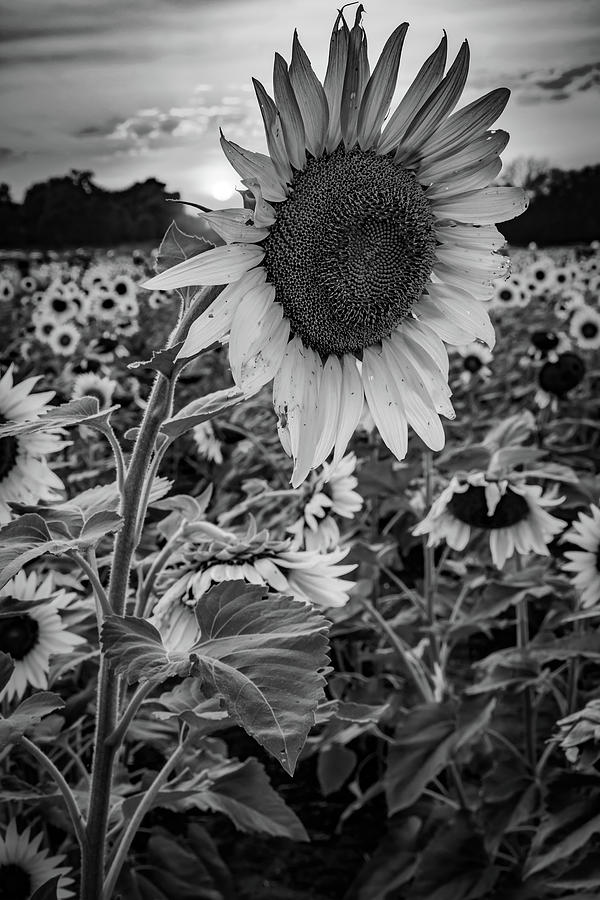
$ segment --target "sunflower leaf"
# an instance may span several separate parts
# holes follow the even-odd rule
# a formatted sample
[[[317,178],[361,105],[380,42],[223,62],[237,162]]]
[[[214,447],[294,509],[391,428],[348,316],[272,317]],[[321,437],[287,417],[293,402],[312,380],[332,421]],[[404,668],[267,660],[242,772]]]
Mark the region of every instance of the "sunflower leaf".
[[[101,634],[101,639],[104,650],[117,672],[125,674],[129,683],[142,682],[162,682],[173,676],[186,677],[193,673],[195,661],[191,655],[167,651],[160,634],[154,626],[146,620],[133,616],[110,616],[105,619]]]
[[[111,415],[119,406],[115,405],[107,409],[100,409],[98,398],[88,396],[71,400],[64,404],[49,408],[45,414],[34,420],[17,422],[8,422],[0,427],[0,438],[30,434],[74,426],[84,423],[90,427],[102,431],[111,427],[109,421]]]
[[[4,652],[0,651],[0,694],[1,694],[11,677],[14,670],[14,662],[11,656]]]
[[[179,263],[214,247],[212,243],[199,236],[186,234],[172,221],[165,234],[159,247],[154,266],[155,271],[158,275]]]
[[[128,369],[147,368],[151,369],[169,379],[172,375],[177,355],[184,342],[180,341],[172,346],[153,352],[150,360],[136,361],[128,364]]]
[[[188,404],[180,410],[176,415],[165,421],[161,427],[162,432],[172,438],[176,438],[197,425],[210,419],[223,410],[235,405],[243,400],[246,396],[236,386],[221,390],[215,391]]]
[[[9,717],[0,719],[0,750],[16,742],[30,729],[36,726],[44,717],[57,710],[64,708],[65,704],[61,697],[51,692],[38,692],[22,701]]]
[[[327,664],[327,630],[329,623],[314,609],[289,597],[267,593],[265,587],[232,581],[213,586],[195,607],[202,638],[189,650],[196,658],[196,673],[202,680],[204,688],[221,694],[230,716],[275,757],[288,773],[292,774],[309,730],[314,725],[316,707],[323,694],[325,668]]]

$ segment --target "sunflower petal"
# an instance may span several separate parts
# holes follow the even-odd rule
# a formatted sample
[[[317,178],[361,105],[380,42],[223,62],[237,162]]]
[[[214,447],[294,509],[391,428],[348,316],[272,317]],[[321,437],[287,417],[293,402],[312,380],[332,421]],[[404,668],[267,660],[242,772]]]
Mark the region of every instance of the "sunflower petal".
[[[149,289],[166,290],[185,286],[225,284],[236,281],[246,272],[260,263],[264,256],[264,249],[250,245],[233,244],[213,248],[181,262],[144,282],[142,286]]]
[[[355,22],[350,32],[346,67],[340,104],[340,121],[343,140],[347,148],[352,148],[357,140],[357,132],[358,118],[364,89],[369,78],[369,70],[367,56],[367,38],[361,23],[363,8],[361,3],[357,9]]]
[[[506,88],[497,88],[474,101],[452,115],[422,147],[422,154],[427,157],[437,153],[452,154],[479,136],[493,124],[503,111],[510,96],[510,91]]]
[[[398,335],[393,335],[392,339],[385,338],[382,343],[382,355],[389,371],[393,374],[404,405],[407,420],[415,432],[427,446],[436,451],[442,450],[445,443],[444,430],[428,390],[420,372],[403,352],[404,347]]]
[[[464,290],[457,287],[445,284],[446,285],[429,285],[428,289],[430,296],[427,302],[432,304],[447,320],[455,323],[467,334],[471,335],[470,340],[479,338],[486,342],[492,350],[495,344],[495,332],[484,305]],[[437,328],[438,333],[443,337]]]
[[[435,183],[428,188],[425,193],[427,200],[444,199],[487,187],[493,182],[502,169],[502,160],[498,157],[494,157],[490,162],[483,166],[477,163],[468,168],[458,176],[454,176],[445,181]]]
[[[509,136],[507,132],[500,130],[493,132],[487,132],[451,156],[446,156],[442,153],[429,157],[418,166],[418,179],[423,185],[435,181],[442,181],[460,177],[465,171],[469,171],[475,165],[484,166],[496,158],[505,148],[509,140]]]
[[[348,53],[349,36],[350,32],[341,11],[340,11],[335,21],[330,42],[329,58],[323,87],[328,104],[329,114],[329,120],[325,148],[329,153],[336,149],[342,138],[340,123],[340,106]]]
[[[529,201],[526,194],[521,188],[511,187],[490,187],[485,189],[468,193],[445,200],[436,200],[431,203],[431,208],[434,215],[439,218],[448,218],[467,223],[480,224],[493,224],[507,221],[519,215],[528,207]]]
[[[330,354],[323,367],[323,374],[319,391],[319,413],[317,431],[318,437],[314,457],[314,467],[320,466],[330,454],[336,439],[336,428],[340,412],[341,391],[342,383],[342,367],[337,356]]]
[[[260,184],[264,199],[274,202],[281,202],[285,200],[287,195],[284,187],[284,183],[278,174],[270,157],[263,154],[251,152],[228,140],[221,134],[220,140],[223,151],[230,163],[244,181],[249,180],[256,180]]]
[[[290,80],[295,93],[304,126],[306,138],[306,147],[314,157],[322,156],[329,118],[327,98],[323,87],[312,69],[309,59],[301,45],[295,30],[293,39],[291,64],[289,70]]]
[[[408,447],[408,425],[403,400],[394,377],[382,355],[380,350],[373,346],[365,349],[363,356],[362,380],[365,394],[372,416],[384,442],[399,461],[405,458]]]
[[[281,117],[276,105],[263,86],[258,80],[253,78],[253,82],[264,125],[268,149],[276,170],[284,183],[292,183],[292,174],[290,161],[285,141]]]
[[[274,93],[282,124],[286,150],[291,166],[298,170],[303,169],[306,161],[304,124],[295,93],[291,83],[286,62],[280,54],[276,53],[275,58],[273,76]]]
[[[408,23],[404,23],[396,28],[385,44],[379,59],[365,89],[359,112],[358,123],[358,141],[362,149],[366,150],[373,146],[379,135],[384,119],[388,112],[395,88],[403,44],[408,27]]]
[[[339,416],[336,427],[336,440],[333,461],[334,465],[338,463],[345,453],[348,444],[359,422],[364,402],[364,392],[362,380],[357,365],[356,360],[351,354],[345,354],[342,359],[342,379]]]
[[[464,41],[454,62],[446,75],[415,115],[406,131],[396,155],[396,161],[406,160],[409,155],[418,149],[433,134],[440,123],[446,118],[456,105],[461,95],[465,85],[468,72],[470,54],[467,41]]]
[[[378,144],[378,153],[385,154],[396,149],[415,114],[442,80],[447,54],[447,38],[445,32],[439,45],[422,66],[403,98],[390,118]]]

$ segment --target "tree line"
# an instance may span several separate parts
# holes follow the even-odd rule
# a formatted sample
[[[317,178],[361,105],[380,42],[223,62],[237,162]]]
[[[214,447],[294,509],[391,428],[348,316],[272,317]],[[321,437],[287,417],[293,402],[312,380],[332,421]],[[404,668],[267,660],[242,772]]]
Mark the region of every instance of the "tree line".
[[[21,204],[13,201],[8,184],[0,184],[0,248],[62,248],[86,246],[109,247],[123,244],[160,240],[173,218],[185,230],[202,233],[199,220],[185,214],[183,207],[166,201],[179,199],[179,193],[166,193],[164,184],[152,177],[120,191],[106,190],[95,183],[93,172],[73,169],[68,175],[52,178],[29,187]],[[505,167],[498,183],[522,185],[530,197],[530,206],[521,217],[498,226],[510,244],[522,246],[534,241],[540,246],[586,243],[600,238],[600,165],[567,171],[551,167],[542,160],[522,157]]]

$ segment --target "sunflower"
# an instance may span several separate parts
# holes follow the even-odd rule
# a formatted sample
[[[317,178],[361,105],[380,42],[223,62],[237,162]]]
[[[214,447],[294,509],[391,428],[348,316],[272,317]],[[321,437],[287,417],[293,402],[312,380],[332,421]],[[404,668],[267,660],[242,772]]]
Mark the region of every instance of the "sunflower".
[[[113,321],[120,310],[120,306],[118,298],[113,294],[105,290],[101,290],[95,289],[92,296],[91,308],[92,314],[101,321]]]
[[[57,355],[66,356],[71,356],[75,351],[79,343],[81,336],[80,331],[72,321],[65,321],[57,325],[53,331],[47,336],[47,343]]]
[[[187,541],[171,559],[170,564],[158,582],[162,595],[153,612],[153,616],[160,616],[183,598],[193,604],[215,583],[228,580],[244,579],[247,583],[268,585],[273,590],[325,608],[345,605],[352,583],[340,577],[356,569],[355,565],[339,565],[348,552],[347,548],[321,553],[316,551],[292,550],[289,541],[271,541],[266,531],[255,532],[252,528],[244,535],[219,529],[214,539],[209,540],[201,533],[198,540]]]
[[[562,290],[554,304],[553,311],[557,318],[563,321],[567,320],[574,311],[585,304],[585,297],[583,292],[573,287]]]
[[[580,547],[580,550],[566,551],[565,556],[568,561],[563,567],[567,572],[571,573],[574,586],[581,592],[581,605],[585,608],[600,604],[600,507],[591,504],[590,511],[591,515],[580,513],[577,521],[573,523],[572,527],[564,536],[563,540]]]
[[[349,453],[335,464],[324,463],[321,472],[317,475],[313,473],[310,481],[304,484],[305,500],[301,517],[286,529],[294,536],[293,549],[304,547],[308,550],[326,551],[340,543],[340,531],[334,515],[351,519],[363,506],[363,497],[354,490],[359,483],[354,473],[357,461],[355,453]]]
[[[600,313],[592,307],[587,305],[584,305],[577,308],[572,315],[569,324],[569,331],[577,346],[581,349],[591,350],[600,348]]]
[[[432,506],[426,518],[413,529],[413,535],[429,535],[428,546],[434,546],[444,539],[453,550],[464,550],[471,537],[472,528],[489,532],[489,544],[494,565],[500,570],[513,553],[526,554],[532,551],[548,556],[547,543],[564,528],[564,522],[549,514],[545,509],[560,504],[564,498],[554,498],[548,495],[542,496],[542,487],[507,480],[495,481],[488,480],[483,473],[475,473],[461,479],[455,476]]]
[[[45,690],[48,686],[49,659],[53,654],[70,653],[74,646],[84,642],[84,638],[66,629],[59,612],[72,601],[72,596],[62,590],[56,591],[51,573],[39,583],[35,570],[27,576],[21,571],[0,590],[0,650],[13,658],[15,668],[2,694],[10,700],[14,698],[20,699],[29,686]]]
[[[26,434],[18,436],[0,437],[0,523],[6,523],[12,518],[8,502],[34,503],[59,499],[65,485],[51,470],[46,463],[46,456],[62,449],[67,444],[55,433],[46,431],[38,434]],[[0,424],[10,422],[34,419],[48,409],[48,402],[54,395],[53,391],[30,394],[39,377],[28,378],[18,384],[14,384],[12,364],[0,380]]]
[[[37,280],[31,275],[26,275],[21,278],[19,286],[22,293],[31,295],[37,290],[38,286]]]
[[[135,302],[137,290],[136,284],[131,277],[125,274],[121,274],[113,278],[109,292],[120,300],[119,306],[121,306],[123,301],[128,300],[132,300]]]
[[[494,308],[498,309],[518,307],[524,307],[529,304],[531,297],[531,292],[527,287],[519,276],[512,273],[508,279],[501,278],[495,279],[494,284],[493,304]]]
[[[557,268],[552,258],[548,256],[543,256],[536,260],[527,267],[526,275],[536,287],[536,293],[542,293],[556,286],[556,282],[555,277]]]
[[[566,351],[561,353],[544,363],[538,374],[539,388],[535,396],[535,401],[540,408],[546,408],[553,398],[562,400],[566,399],[568,393],[580,384],[585,376],[586,368],[583,359],[573,351]]]
[[[12,283],[8,278],[4,277],[0,277],[0,301],[11,301],[14,297],[14,287]]]
[[[74,381],[71,397],[75,399],[86,396],[94,397],[99,400],[100,409],[104,409],[110,406],[111,404],[114,391],[117,386],[117,382],[107,377],[98,375],[92,372],[86,372],[77,376]]]
[[[493,346],[495,333],[481,301],[491,296],[493,280],[508,271],[509,258],[495,253],[505,240],[492,223],[518,216],[528,205],[522,189],[489,186],[501,169],[499,155],[509,139],[504,131],[487,131],[505,107],[510,91],[499,87],[451,116],[466,83],[470,51],[465,41],[445,76],[446,35],[424,64],[400,104],[386,121],[408,24],[400,25],[390,36],[370,76],[360,5],[351,30],[340,11],[334,26],[325,81],[320,84],[295,33],[289,67],[281,56],[275,55],[273,100],[257,80],[254,84],[265,127],[269,156],[249,151],[221,137],[222,149],[253,197],[254,209],[233,209],[201,214],[226,243],[178,264],[144,283],[148,289],[170,289],[193,285],[227,285],[192,325],[178,357],[188,358],[229,334],[229,359],[235,382],[250,393],[274,379],[273,396],[282,446],[294,461],[291,484],[296,487],[335,450],[335,461],[341,460],[366,400],[384,442],[400,461],[407,454],[408,424],[434,450],[445,445],[440,415],[453,418],[444,341],[460,345],[479,337]]]
[[[492,374],[488,364],[492,362],[492,353],[484,344],[477,342],[472,342],[469,344],[458,348],[458,352],[462,358],[462,370],[459,377],[462,383],[468,385],[476,374],[482,379],[488,379]]]
[[[0,898],[7,900],[28,900],[41,887],[49,881],[58,877],[56,900],[67,900],[75,894],[68,887],[74,883],[74,879],[67,877],[72,869],[60,865],[64,859],[64,855],[48,856],[48,850],[39,849],[43,838],[41,833],[32,838],[30,826],[19,834],[15,820],[11,819],[4,833],[4,837],[0,836]]]

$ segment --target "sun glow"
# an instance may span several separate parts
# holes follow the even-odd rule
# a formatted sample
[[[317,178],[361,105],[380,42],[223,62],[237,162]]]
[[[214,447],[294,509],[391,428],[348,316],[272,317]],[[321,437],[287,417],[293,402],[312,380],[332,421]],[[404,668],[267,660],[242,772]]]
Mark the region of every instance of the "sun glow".
[[[211,195],[217,200],[223,202],[232,197],[235,192],[235,186],[233,182],[222,179],[218,179],[211,183],[209,190]]]

